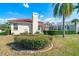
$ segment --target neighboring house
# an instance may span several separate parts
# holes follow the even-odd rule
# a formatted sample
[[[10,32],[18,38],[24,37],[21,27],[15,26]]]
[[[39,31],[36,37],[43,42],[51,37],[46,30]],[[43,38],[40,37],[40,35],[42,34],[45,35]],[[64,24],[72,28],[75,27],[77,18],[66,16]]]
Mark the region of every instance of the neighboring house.
[[[73,24],[70,22],[65,22],[65,30],[75,30],[75,28],[74,24]],[[62,23],[58,23],[56,24],[57,30],[63,30],[63,24]]]
[[[53,27],[54,23],[50,23],[48,22],[44,24],[44,26],[45,28],[43,29],[48,30],[53,30],[54,29],[54,25]]]
[[[22,33],[30,33],[34,34],[38,32],[41,33],[43,33],[44,30],[63,30],[63,26],[62,23],[56,23],[58,24],[50,23],[48,22],[44,24],[43,22],[38,21],[38,14],[37,13],[33,13],[32,15],[32,19],[19,19],[9,20],[10,26],[11,24],[11,33],[15,35],[18,35]],[[74,23],[69,22],[65,22],[65,30],[75,30],[75,26]],[[77,27],[77,32],[79,32],[79,24],[77,24],[77,26],[76,29]]]
[[[44,27],[44,26],[43,22],[38,21],[38,14],[37,13],[33,13],[32,15],[32,19],[21,19],[9,20],[9,22],[11,26],[11,33],[15,35],[18,35],[22,33],[30,33],[34,34],[38,32],[41,33],[43,33]]]
[[[46,23],[45,26],[45,30],[63,30],[63,24],[61,23],[53,24],[55,23]],[[71,30],[69,31],[74,30],[75,30],[75,24],[70,22],[66,22],[65,25],[65,30]],[[79,22],[76,27],[76,31],[79,32]]]

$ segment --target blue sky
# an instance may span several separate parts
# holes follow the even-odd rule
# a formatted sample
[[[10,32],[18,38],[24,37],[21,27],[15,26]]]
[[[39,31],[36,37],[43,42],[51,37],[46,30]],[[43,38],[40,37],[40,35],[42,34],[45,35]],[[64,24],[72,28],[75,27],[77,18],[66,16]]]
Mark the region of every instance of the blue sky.
[[[52,5],[49,3],[44,3],[46,4],[38,3],[40,4],[36,3],[35,4],[33,3],[26,4],[20,3],[3,3],[1,4],[0,2],[0,20],[4,22],[5,21],[8,19],[19,18],[32,18],[32,12],[35,12],[39,14],[41,16],[39,17],[41,20],[45,20],[44,19],[52,17],[51,10],[52,12]]]
[[[48,16],[51,16],[49,15],[49,12],[50,11],[49,8],[51,8],[51,4],[28,4],[28,6],[25,6],[24,4],[20,4],[20,3],[7,3],[7,4],[0,4],[0,18],[10,18],[10,17],[15,17],[15,18],[31,18],[32,12],[36,12],[40,14],[44,14],[45,16],[48,17],[46,16],[46,12],[48,14]],[[29,6],[29,7],[28,7]]]
[[[53,22],[61,22],[62,21],[61,17],[60,20],[57,16],[57,18],[53,17],[53,13],[52,15],[53,11],[52,8],[53,10],[52,5],[51,3],[27,3],[29,4],[25,3],[27,4],[19,3],[0,3],[0,23],[3,23],[7,21],[8,20],[16,18],[32,18],[32,12],[34,12],[38,13],[40,17],[39,16],[39,20],[43,21],[44,22],[48,22],[46,21]],[[66,19],[66,21],[70,21],[75,18],[79,18],[79,14],[76,13],[76,10],[75,10],[70,17]]]

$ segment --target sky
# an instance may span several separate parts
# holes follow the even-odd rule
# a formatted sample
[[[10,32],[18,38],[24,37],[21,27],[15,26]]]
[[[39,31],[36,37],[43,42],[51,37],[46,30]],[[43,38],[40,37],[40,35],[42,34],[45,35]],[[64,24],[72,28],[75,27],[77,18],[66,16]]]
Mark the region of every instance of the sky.
[[[30,4],[26,3],[22,4],[24,3],[3,3],[1,4],[0,2],[0,19],[1,23],[5,22],[10,19],[23,18],[32,18],[32,13],[35,12],[39,14],[39,20],[43,21],[43,20],[47,18],[51,18],[52,17],[51,10],[52,12],[52,7],[50,6],[53,6],[49,3],[42,3],[44,4],[40,3],[39,4],[37,3],[28,3]]]
[[[62,18],[56,17],[57,18],[53,17],[53,8],[54,8],[51,3],[0,3],[0,24],[4,23],[8,20],[10,20],[20,18],[30,18],[31,20],[32,16],[33,11],[34,12],[38,13],[39,17],[39,21],[45,22],[49,22],[47,21],[52,22],[61,22],[62,20]],[[70,21],[75,18],[79,18],[79,14],[76,13],[76,10],[75,10],[70,17],[66,19],[66,21]]]

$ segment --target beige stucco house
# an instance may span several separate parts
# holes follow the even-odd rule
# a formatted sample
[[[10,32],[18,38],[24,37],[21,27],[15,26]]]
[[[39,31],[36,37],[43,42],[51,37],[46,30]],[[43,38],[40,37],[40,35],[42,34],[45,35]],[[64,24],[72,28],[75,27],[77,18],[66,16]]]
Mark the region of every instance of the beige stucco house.
[[[37,13],[33,13],[32,15],[32,19],[19,19],[9,20],[9,22],[11,26],[11,33],[15,35],[18,35],[22,33],[30,33],[34,34],[38,32],[41,33],[43,33],[44,27],[44,26],[43,22],[38,21],[38,14]]]

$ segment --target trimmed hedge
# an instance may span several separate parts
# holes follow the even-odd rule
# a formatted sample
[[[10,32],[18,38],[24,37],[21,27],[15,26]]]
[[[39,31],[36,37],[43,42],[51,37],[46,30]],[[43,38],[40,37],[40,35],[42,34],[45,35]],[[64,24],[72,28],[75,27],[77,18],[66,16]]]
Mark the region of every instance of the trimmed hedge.
[[[63,33],[63,31],[61,30],[53,30],[49,31],[44,31],[44,34],[53,35],[62,35]],[[65,34],[75,34],[75,31],[65,31]]]
[[[7,32],[1,32],[0,35],[7,35]]]
[[[11,34],[11,30],[3,32],[0,32],[0,35],[6,35]]]
[[[65,31],[66,34],[76,34],[76,32],[74,31]]]
[[[35,35],[35,36],[25,36],[24,38],[23,36],[20,37],[20,36],[17,36],[14,39],[16,43],[17,43],[23,46],[24,48],[26,48],[26,49],[30,49],[30,50],[38,50],[46,47],[46,46],[50,45],[51,41],[48,37],[44,37],[44,36],[38,36],[38,35]],[[23,38],[22,38],[23,37]]]

